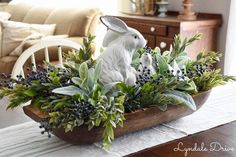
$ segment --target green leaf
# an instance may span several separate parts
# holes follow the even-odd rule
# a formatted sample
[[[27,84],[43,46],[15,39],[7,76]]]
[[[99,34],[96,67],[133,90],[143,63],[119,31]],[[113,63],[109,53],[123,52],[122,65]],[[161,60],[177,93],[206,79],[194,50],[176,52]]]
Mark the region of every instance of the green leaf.
[[[51,117],[55,117],[58,116],[58,112],[53,112],[49,113],[50,118]]]
[[[132,64],[131,62],[132,67],[138,68],[138,67],[140,64],[140,53],[137,51],[135,51],[132,58]]]
[[[121,82],[113,82],[111,83],[105,84],[102,89],[103,94],[105,95],[106,94],[114,87],[119,83]]]
[[[68,131],[73,131],[73,126],[72,125],[68,123],[68,124],[65,125],[65,133],[70,132]]]
[[[101,122],[101,119],[96,119],[95,122],[95,126],[99,126]]]
[[[168,66],[167,62],[166,61],[161,55],[157,55],[156,60],[157,58],[158,65],[159,63],[160,74],[166,74],[164,72],[169,69]]]
[[[37,93],[31,88],[23,92],[25,95],[32,97],[36,95]]]
[[[0,89],[0,99],[1,99],[5,96],[4,92]]]
[[[187,56],[180,56],[175,59],[180,69],[184,69],[186,67],[186,63],[189,62],[187,61],[191,59]]]
[[[83,90],[88,92],[89,91],[88,82],[89,79],[81,80],[83,79],[76,77],[74,77],[71,79],[73,83],[77,85],[82,89],[83,89]]]
[[[123,83],[125,82],[121,82],[119,83],[118,83],[116,87],[122,92],[130,96],[134,96],[136,91],[140,88],[137,86],[138,87],[131,86],[127,84]]]
[[[89,132],[92,128],[93,130],[94,125],[88,125],[88,130]]]
[[[162,111],[166,111],[167,109],[167,104],[163,105],[158,106],[158,108]]]
[[[97,98],[101,96],[101,86],[99,84],[95,84],[92,89],[92,98],[95,100],[99,99]]]
[[[78,77],[74,77],[71,79],[73,83],[79,86],[81,86],[83,82],[84,81],[80,78]]]
[[[86,62],[84,62],[80,65],[79,72],[80,77],[82,80],[86,80],[88,77],[88,67]]]
[[[52,92],[58,94],[66,95],[70,96],[74,96],[74,95],[83,93],[83,91],[79,88],[75,86],[71,85],[72,86],[63,87],[54,89]]]
[[[203,58],[204,56],[203,52],[199,53],[197,56],[197,60],[199,60]]]
[[[84,124],[84,120],[82,119],[76,119],[77,125],[78,126],[80,126]]]
[[[95,69],[94,78],[94,82],[97,82],[101,75],[102,67],[101,61],[100,61],[96,64]]]
[[[195,81],[191,81],[189,82],[185,83],[187,82],[182,82],[178,83],[178,84],[176,88],[183,91],[188,91],[189,92],[196,93],[197,91],[197,87],[194,82]]]
[[[168,63],[170,59],[170,56],[171,52],[169,51],[164,51],[162,55],[166,62]]]
[[[86,86],[88,87],[90,91],[92,90],[95,84],[94,78],[95,74],[95,69],[94,68],[90,68],[88,71],[88,77],[86,82]]]
[[[175,103],[179,103],[184,105],[195,111],[197,109],[194,101],[192,97],[190,97],[192,96],[188,94],[183,92],[176,91],[172,90],[174,91],[167,91],[167,92],[162,95],[164,95],[173,99],[177,102]]]
[[[156,47],[153,51],[155,54],[160,55],[161,55],[161,49],[158,47]]]
[[[114,121],[110,120],[111,125],[115,128],[116,128],[116,123]],[[114,135],[113,134],[113,136],[114,136]]]

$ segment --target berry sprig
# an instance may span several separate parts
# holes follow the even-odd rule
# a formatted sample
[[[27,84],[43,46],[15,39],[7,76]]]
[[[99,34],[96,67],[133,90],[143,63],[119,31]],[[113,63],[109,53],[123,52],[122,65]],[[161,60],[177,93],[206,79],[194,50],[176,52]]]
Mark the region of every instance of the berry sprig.
[[[143,85],[148,82],[151,81],[152,77],[151,74],[151,70],[145,66],[144,67],[140,61],[140,66],[143,68],[138,69],[138,73],[139,73],[136,79],[137,80],[136,83],[137,84]]]
[[[193,77],[199,77],[203,75],[203,74],[207,72],[211,72],[212,71],[210,65],[209,65],[206,63],[202,64],[198,63],[200,64],[195,64],[192,68],[187,70],[187,73],[186,73],[188,77],[192,78]]]
[[[137,69],[138,74],[136,78],[136,84],[143,85],[146,83],[151,81],[152,80],[152,76],[155,72],[155,71],[152,65],[153,61],[152,57],[151,53],[152,55],[152,49],[150,47],[146,47],[145,46],[144,51],[142,55],[140,55],[140,61],[139,65],[138,70]]]
[[[144,52],[147,53],[151,54],[153,50],[152,51],[151,47],[145,46],[144,48]]]
[[[157,85],[159,85],[164,78],[163,74],[162,76],[161,74],[157,79],[153,80],[153,83]]]
[[[71,113],[76,117],[80,119],[82,119],[86,118],[94,111],[94,107],[89,103],[84,101],[79,102],[75,101],[73,101],[71,105],[68,107],[70,108],[68,108]]]
[[[70,72],[67,69],[57,68],[50,66],[46,67],[46,68],[39,65],[38,65],[36,71],[31,71],[31,68],[28,67],[26,70],[27,70],[27,74],[25,78],[24,79],[22,75],[18,75],[17,74],[16,79],[12,79],[11,76],[12,75],[7,75],[3,73],[0,76],[1,80],[0,81],[0,86],[2,87],[6,87],[11,89],[13,88],[15,84],[20,84],[25,86],[28,87],[32,86],[32,84],[35,80],[36,81],[40,84],[42,84],[50,82],[52,79],[50,75],[52,73],[56,73],[52,76],[55,77],[59,77],[60,79],[60,85],[62,86],[66,86],[71,84],[71,78],[69,75]]]
[[[47,133],[48,137],[48,138],[52,138],[51,137],[50,131],[52,131],[52,127],[49,123],[48,120],[43,120],[45,121],[41,121],[40,124],[39,128],[41,129],[45,129],[42,131],[41,130],[41,134]]]
[[[12,89],[12,81],[14,80],[11,79],[11,75],[8,75],[4,73],[3,73],[1,74],[0,75],[0,87],[4,87]]]
[[[50,71],[50,69],[39,67],[41,66],[38,66],[38,70],[36,71],[32,71],[28,74],[27,75],[25,79],[22,79],[22,77],[20,74],[17,78],[19,79],[17,80],[22,82],[21,83],[27,86],[31,86],[33,81],[39,81],[40,85],[41,84],[48,82],[49,78],[48,71]],[[28,69],[27,69],[28,71],[30,70]]]

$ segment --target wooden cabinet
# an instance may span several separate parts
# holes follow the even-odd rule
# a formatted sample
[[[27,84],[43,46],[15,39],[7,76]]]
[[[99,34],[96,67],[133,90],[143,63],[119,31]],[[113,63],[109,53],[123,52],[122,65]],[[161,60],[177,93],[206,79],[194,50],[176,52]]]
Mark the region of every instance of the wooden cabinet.
[[[198,18],[193,21],[183,21],[177,19],[177,13],[172,12],[165,18],[161,18],[154,16],[142,16],[132,15],[120,14],[116,16],[126,22],[128,26],[135,28],[141,32],[148,42],[148,46],[153,48],[157,46],[163,51],[167,50],[173,42],[174,36],[179,33],[182,39],[186,37],[192,36],[198,32],[203,35],[201,40],[196,42],[188,47],[187,50],[189,56],[194,59],[200,51],[217,51],[217,44],[216,46],[217,39],[217,29],[220,27],[222,19],[221,15],[217,14],[198,14]]]
[[[164,25],[153,24],[138,22],[139,21],[135,22],[128,21],[125,23],[131,27],[132,27],[138,30],[143,33],[155,35],[166,36],[167,32],[167,27]]]
[[[174,39],[173,38],[163,37],[159,37],[157,36],[155,40],[155,46],[161,47],[159,48],[163,51],[164,51],[169,49],[171,44],[173,43]]]

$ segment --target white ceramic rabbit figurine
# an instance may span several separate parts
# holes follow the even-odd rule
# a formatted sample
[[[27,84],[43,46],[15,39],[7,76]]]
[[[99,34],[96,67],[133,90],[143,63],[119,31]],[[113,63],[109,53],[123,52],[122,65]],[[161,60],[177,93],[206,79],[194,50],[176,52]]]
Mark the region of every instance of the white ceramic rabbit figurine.
[[[102,23],[108,27],[108,29],[107,33],[104,38],[103,43],[103,47],[107,47],[103,53],[99,56],[98,60],[101,61],[102,67],[102,72],[101,81],[104,83],[108,83],[120,81],[124,81],[128,84],[131,85],[135,85],[136,79],[136,70],[131,66],[132,58],[134,51],[145,46],[146,45],[146,41],[142,35],[141,34],[141,33],[134,29],[129,27],[121,20],[117,18],[110,16],[103,16],[99,19],[101,19]]]

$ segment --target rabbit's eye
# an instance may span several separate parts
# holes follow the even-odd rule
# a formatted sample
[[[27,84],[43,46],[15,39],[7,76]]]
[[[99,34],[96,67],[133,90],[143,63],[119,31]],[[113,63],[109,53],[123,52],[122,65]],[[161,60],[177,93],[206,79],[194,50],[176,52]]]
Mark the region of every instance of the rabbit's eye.
[[[134,38],[136,39],[140,38],[136,35],[134,35]]]

